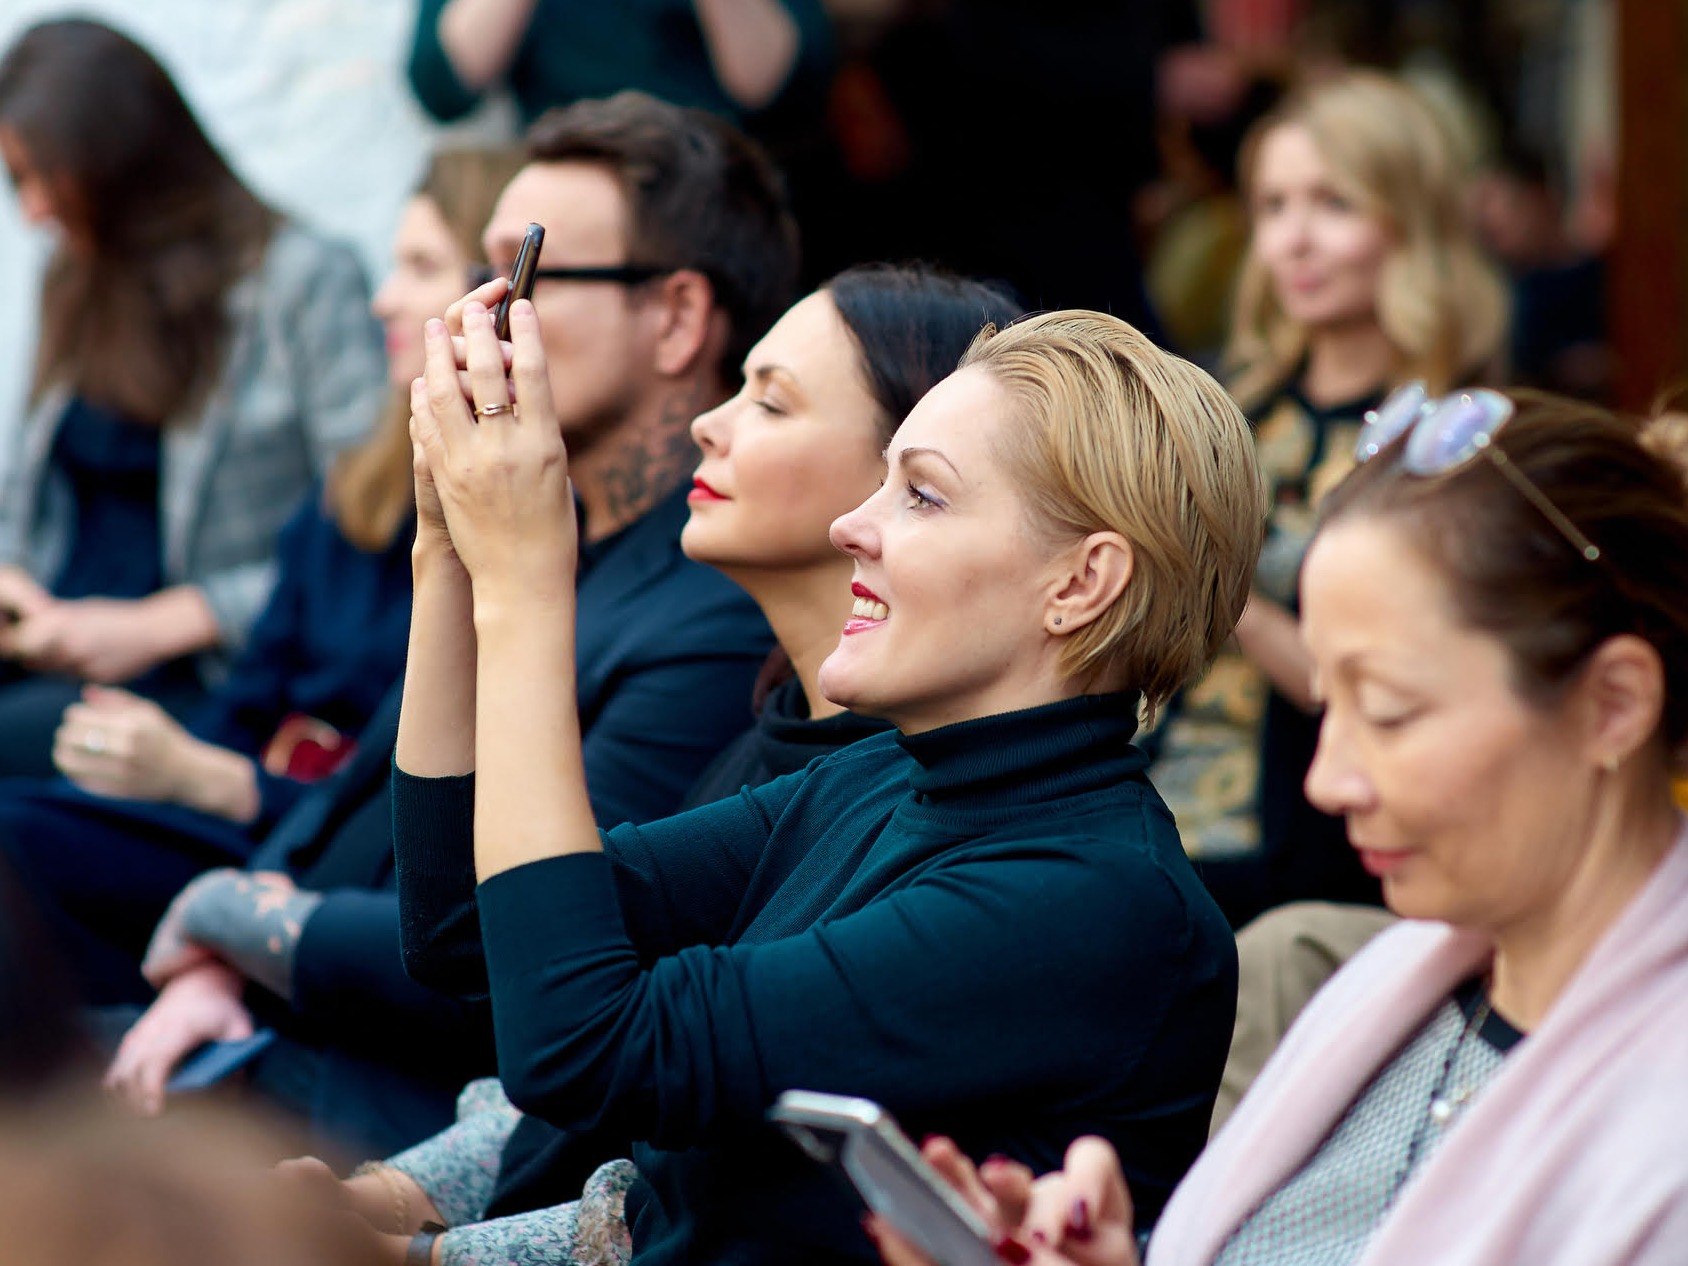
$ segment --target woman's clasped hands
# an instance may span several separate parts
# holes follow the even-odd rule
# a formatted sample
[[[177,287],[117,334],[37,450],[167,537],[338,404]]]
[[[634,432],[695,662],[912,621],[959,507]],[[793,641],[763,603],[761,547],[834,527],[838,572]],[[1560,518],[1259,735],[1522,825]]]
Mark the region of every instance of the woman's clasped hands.
[[[474,591],[478,615],[505,602],[566,601],[572,597],[578,547],[575,511],[568,475],[568,456],[557,425],[537,317],[530,302],[517,301],[510,312],[511,344],[499,342],[484,298],[495,297],[502,280],[478,289],[448,313],[446,321],[430,321],[425,332],[425,376],[412,384],[411,427],[417,474],[419,542],[442,535],[467,572]]]

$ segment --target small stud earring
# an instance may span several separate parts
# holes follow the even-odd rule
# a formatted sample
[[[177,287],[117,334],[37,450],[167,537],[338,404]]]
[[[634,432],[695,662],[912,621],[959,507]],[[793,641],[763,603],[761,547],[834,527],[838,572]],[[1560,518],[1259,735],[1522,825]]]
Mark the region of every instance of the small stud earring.
[[[1615,754],[1609,754],[1603,758],[1602,767],[1606,773],[1617,773],[1620,763],[1620,758]]]
[[[1054,625],[1058,626],[1062,624],[1062,617],[1058,616],[1054,618],[1053,623]]]

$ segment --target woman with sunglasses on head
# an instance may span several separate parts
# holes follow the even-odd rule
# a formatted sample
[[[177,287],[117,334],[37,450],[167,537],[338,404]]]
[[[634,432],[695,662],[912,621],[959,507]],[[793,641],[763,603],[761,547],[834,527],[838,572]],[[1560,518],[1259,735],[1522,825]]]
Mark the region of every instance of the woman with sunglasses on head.
[[[1149,1266],[1241,1266],[1245,1263],[1664,1265],[1681,1261],[1688,1229],[1688,826],[1670,785],[1688,757],[1688,452],[1655,429],[1553,396],[1469,391],[1390,402],[1361,446],[1362,465],[1328,498],[1302,574],[1303,619],[1325,717],[1307,792],[1322,809],[1343,816],[1360,859],[1404,921],[1371,942],[1315,999],[1168,1206],[1149,1246]],[[1131,1263],[1129,1195],[1105,1146],[1076,1146],[1065,1172],[1040,1181],[1028,1210],[1029,1173],[987,1165],[983,1180],[1002,1200],[980,1199],[1050,1261]],[[935,1142],[928,1151],[966,1191],[982,1191],[954,1148]],[[888,1237],[889,1261],[919,1260]]]
[[[832,542],[851,558],[851,612],[815,680],[826,699],[896,726],[772,783],[663,822],[598,834],[584,798],[568,668],[574,523],[531,304],[513,305],[515,417],[500,351],[483,308],[468,307],[464,332],[472,401],[465,401],[450,340],[436,328],[414,420],[454,545],[473,582],[473,681],[436,681],[421,724],[401,735],[396,801],[402,894],[418,939],[438,924],[429,888],[456,895],[484,938],[485,959],[466,948],[429,977],[461,989],[479,966],[491,992],[504,1085],[515,1103],[564,1127],[630,1137],[640,1176],[626,1197],[634,1261],[858,1261],[870,1251],[850,1202],[763,1119],[779,1092],[799,1087],[879,1097],[913,1129],[951,1128],[982,1148],[1048,1166],[1079,1132],[1110,1136],[1151,1203],[1199,1151],[1232,1016],[1231,937],[1192,872],[1132,742],[1141,703],[1153,707],[1204,666],[1233,626],[1257,552],[1264,503],[1245,421],[1216,383],[1113,317],[1053,312],[983,336],[890,439],[885,484],[831,526]],[[1016,1025],[997,1022],[1007,1005],[1026,1009]],[[418,680],[419,626],[406,691]]]
[[[1251,219],[1251,238],[1238,284],[1230,348],[1232,394],[1253,421],[1271,503],[1267,540],[1234,647],[1176,704],[1162,733],[1154,773],[1204,878],[1236,926],[1279,902],[1303,897],[1376,902],[1377,884],[1353,864],[1338,822],[1310,807],[1300,789],[1315,743],[1316,706],[1309,693],[1309,662],[1295,623],[1295,583],[1319,499],[1346,471],[1361,418],[1395,386],[1419,378],[1440,393],[1489,369],[1502,343],[1506,315],[1500,278],[1481,256],[1463,213],[1465,172],[1452,143],[1427,103],[1400,82],[1374,72],[1355,72],[1307,86],[1265,117],[1244,141],[1240,177]]]
[[[49,775],[54,730],[85,682],[125,686],[182,717],[203,702],[244,643],[274,584],[277,540],[289,514],[342,450],[364,438],[380,406],[384,368],[362,273],[352,253],[287,221],[244,185],[204,133],[168,73],[137,43],[99,22],[66,19],[31,26],[0,58],[0,149],[25,217],[56,235],[40,300],[40,333],[28,412],[6,435],[0,481],[0,775]]]

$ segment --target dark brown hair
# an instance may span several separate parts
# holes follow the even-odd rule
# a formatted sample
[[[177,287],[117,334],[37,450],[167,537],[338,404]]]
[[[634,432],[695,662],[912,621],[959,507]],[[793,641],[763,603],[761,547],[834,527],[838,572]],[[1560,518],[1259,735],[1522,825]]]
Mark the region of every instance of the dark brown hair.
[[[882,411],[881,432],[887,441],[919,401],[939,381],[954,372],[961,357],[984,326],[1006,326],[1022,314],[1022,305],[1000,288],[923,265],[865,264],[846,269],[822,285],[860,351],[860,365],[872,395]]]
[[[633,90],[598,100],[582,100],[547,112],[532,123],[526,136],[530,158],[540,162],[579,161],[603,164],[616,176],[628,206],[628,264],[700,272],[712,283],[716,305],[727,315],[730,331],[719,373],[724,385],[737,386],[743,357],[793,300],[798,270],[797,231],[778,172],[762,149],[726,122],[703,111],[678,107]]]
[[[257,264],[276,223],[276,215],[242,184],[206,137],[168,74],[141,46],[111,28],[85,19],[44,22],[27,30],[0,62],[0,125],[13,130],[33,165],[57,192],[72,240],[61,244],[47,266],[33,393],[61,384],[140,423],[161,424],[182,413],[214,380],[228,334],[224,300],[233,283]]]
[[[366,441],[341,455],[329,473],[325,488],[325,502],[345,538],[370,553],[385,548],[408,518],[414,504],[412,449],[409,434],[409,385],[395,390],[379,424]],[[502,189],[524,161],[520,150],[513,148],[460,148],[437,151],[416,194],[434,204],[469,264],[486,262],[480,236]]]
[[[1589,655],[1614,634],[1630,633],[1645,639],[1659,654],[1666,679],[1661,731],[1668,750],[1679,758],[1688,739],[1688,501],[1679,453],[1664,441],[1663,422],[1648,424],[1569,399],[1523,390],[1508,392],[1518,411],[1494,437],[1494,446],[1602,552],[1591,562],[1489,461],[1480,458],[1439,477],[1416,477],[1399,464],[1400,440],[1355,471],[1326,498],[1321,525],[1360,515],[1398,521],[1415,548],[1447,581],[1455,611],[1464,625],[1494,637],[1509,650],[1518,695],[1537,706],[1550,706],[1571,686]]]

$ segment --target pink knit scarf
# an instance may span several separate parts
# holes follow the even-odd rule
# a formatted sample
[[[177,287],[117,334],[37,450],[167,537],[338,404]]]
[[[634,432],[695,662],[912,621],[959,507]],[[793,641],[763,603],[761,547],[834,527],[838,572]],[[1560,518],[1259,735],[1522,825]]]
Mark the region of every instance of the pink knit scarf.
[[[1596,946],[1538,1027],[1517,1049],[1406,1187],[1365,1248],[1358,1266],[1605,1266],[1685,1266],[1688,1262],[1688,826],[1685,822],[1670,853]],[[1493,951],[1484,937],[1436,923],[1408,922],[1385,932],[1331,980],[1296,1023],[1240,1106],[1176,1192],[1153,1236],[1148,1266],[1209,1266],[1229,1237],[1261,1200],[1299,1170],[1378,1071],[1464,979],[1485,966]]]

